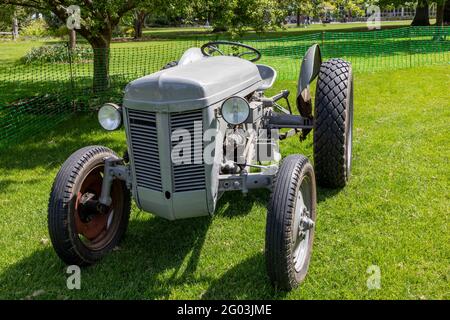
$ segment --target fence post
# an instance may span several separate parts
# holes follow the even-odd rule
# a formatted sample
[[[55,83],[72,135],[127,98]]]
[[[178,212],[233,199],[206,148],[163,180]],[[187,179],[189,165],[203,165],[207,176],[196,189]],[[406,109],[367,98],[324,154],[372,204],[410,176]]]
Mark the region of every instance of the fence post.
[[[412,40],[411,35],[411,28],[413,27],[409,26],[408,29],[408,45],[409,61],[409,66],[411,69],[412,65],[412,55],[411,44]]]
[[[70,99],[72,107],[72,110],[75,114],[76,110],[76,106],[74,96],[74,90],[75,92],[74,84],[73,67],[72,54],[72,50],[69,42],[67,42],[67,51],[69,63],[69,68],[70,72],[69,77],[70,75]]]
[[[324,43],[325,31],[322,31],[322,40],[321,38],[322,42],[321,44],[322,48],[324,47]]]

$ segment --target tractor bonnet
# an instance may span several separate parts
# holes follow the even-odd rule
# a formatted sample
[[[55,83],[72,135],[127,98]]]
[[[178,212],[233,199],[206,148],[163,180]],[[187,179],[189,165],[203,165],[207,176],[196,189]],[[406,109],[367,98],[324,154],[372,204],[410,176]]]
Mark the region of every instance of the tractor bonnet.
[[[224,56],[203,59],[183,66],[179,66],[160,71],[133,81],[127,85],[125,92],[124,105],[132,108],[138,105],[140,109],[147,106],[154,111],[167,112],[175,112],[203,108],[209,106],[245,90],[251,92],[257,89],[261,81],[260,74],[256,65],[246,60],[234,57]]]

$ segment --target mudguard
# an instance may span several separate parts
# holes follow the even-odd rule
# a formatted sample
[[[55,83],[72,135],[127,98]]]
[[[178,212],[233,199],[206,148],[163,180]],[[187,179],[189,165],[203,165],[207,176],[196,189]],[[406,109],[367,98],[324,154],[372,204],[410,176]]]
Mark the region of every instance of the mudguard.
[[[318,45],[314,43],[307,51],[303,59],[301,66],[298,83],[297,93],[297,97],[296,101],[298,110],[301,116],[311,119],[313,117],[312,112],[312,106],[310,88],[310,84],[317,76],[319,72],[322,61],[320,49]]]

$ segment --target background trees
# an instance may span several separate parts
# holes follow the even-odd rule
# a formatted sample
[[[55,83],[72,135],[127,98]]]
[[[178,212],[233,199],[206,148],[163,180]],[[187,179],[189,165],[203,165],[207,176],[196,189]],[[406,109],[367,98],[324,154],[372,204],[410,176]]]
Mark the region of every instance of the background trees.
[[[0,30],[11,30],[14,39],[18,38],[19,32],[19,27],[24,26],[29,20],[30,15],[33,13],[33,10],[26,8],[9,5],[5,5],[0,7]]]
[[[386,6],[390,5],[392,6],[411,5],[411,3],[416,5],[415,15],[413,20],[411,24],[413,26],[426,26],[430,25],[429,16],[429,9],[431,4],[436,4],[436,25],[439,26],[450,23],[450,5],[448,0],[419,0],[415,1],[397,0],[379,0],[375,2],[382,6]]]
[[[335,15],[346,18],[364,14],[364,5],[370,3],[376,3],[382,6],[397,6],[411,2],[403,0],[243,0],[110,0],[106,1],[86,0],[0,0],[0,28],[8,29],[17,31],[21,24],[27,20],[33,12],[43,14],[47,21],[57,18],[60,24],[65,24],[68,17],[67,8],[71,5],[78,5],[81,10],[81,22],[80,29],[76,30],[94,49],[94,77],[95,89],[102,90],[108,86],[108,53],[113,33],[121,22],[127,24],[133,31],[133,36],[140,39],[143,35],[144,22],[147,18],[164,17],[169,21],[177,23],[201,22],[212,26],[214,31],[231,31],[232,35],[241,35],[250,28],[259,32],[274,28],[281,25],[288,13],[297,15],[297,23],[300,23],[300,15],[324,19],[325,8],[335,11]],[[437,25],[448,23],[450,18],[450,10],[447,0],[417,0],[417,9],[412,25],[429,25],[429,5],[434,1],[437,5]],[[75,32],[71,32],[72,45],[74,44]]]
[[[80,29],[75,30],[87,40],[95,51],[94,58],[94,89],[97,91],[103,91],[108,85],[108,52],[114,28],[119,24],[121,18],[128,12],[136,7],[139,0],[113,0],[103,1],[83,0],[81,1],[67,0],[1,0],[6,4],[12,5],[24,8],[31,8],[43,12],[51,12],[63,22],[65,22],[69,16],[66,10],[70,5],[78,5],[81,10],[81,20]]]
[[[193,0],[190,5],[191,9],[187,11],[189,20],[200,19],[209,23],[215,32],[229,30],[235,34],[241,34],[248,28],[257,31],[262,31],[280,26],[284,18],[285,12],[280,4],[283,1],[271,0]]]

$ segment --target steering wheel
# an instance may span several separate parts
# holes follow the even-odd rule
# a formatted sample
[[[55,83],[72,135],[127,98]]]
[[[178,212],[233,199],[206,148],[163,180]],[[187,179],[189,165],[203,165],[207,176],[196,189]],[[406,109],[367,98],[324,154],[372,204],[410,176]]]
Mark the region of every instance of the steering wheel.
[[[201,51],[203,55],[208,57],[212,56],[214,52],[218,52],[221,55],[225,56],[225,53],[219,49],[219,45],[226,45],[236,47],[240,47],[251,50],[240,53],[230,54],[233,56],[241,58],[243,56],[252,54],[257,56],[253,58],[248,60],[252,62],[256,62],[261,58],[261,54],[259,50],[250,46],[237,42],[226,41],[222,40],[223,41],[214,41],[206,43],[201,47]]]

